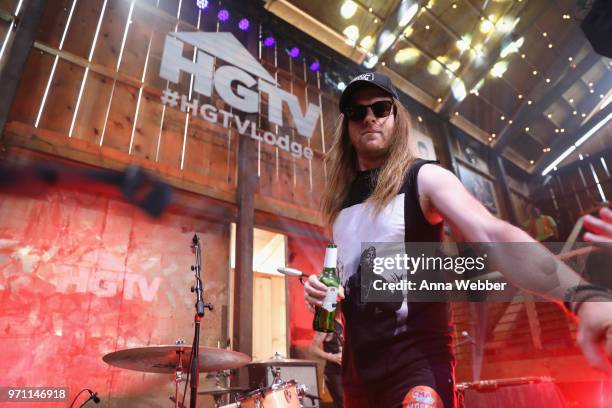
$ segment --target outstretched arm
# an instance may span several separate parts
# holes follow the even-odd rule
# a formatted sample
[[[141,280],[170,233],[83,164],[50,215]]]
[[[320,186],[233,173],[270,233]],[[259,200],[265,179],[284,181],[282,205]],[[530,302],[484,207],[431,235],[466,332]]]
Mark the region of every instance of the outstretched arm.
[[[516,285],[554,301],[561,303],[568,289],[582,282],[581,278],[570,268],[522,230],[491,215],[482,204],[468,192],[454,174],[439,166],[427,164],[420,169],[418,176],[418,186],[421,199],[421,205],[428,220],[443,219],[462,234],[466,241],[487,243],[504,242],[531,243],[524,245],[491,247],[489,253],[493,262],[502,274]],[[607,357],[597,345],[605,339],[605,350],[608,355],[612,355],[612,302],[585,302],[579,310],[580,323],[579,342],[585,355],[591,364],[603,369],[612,369]]]

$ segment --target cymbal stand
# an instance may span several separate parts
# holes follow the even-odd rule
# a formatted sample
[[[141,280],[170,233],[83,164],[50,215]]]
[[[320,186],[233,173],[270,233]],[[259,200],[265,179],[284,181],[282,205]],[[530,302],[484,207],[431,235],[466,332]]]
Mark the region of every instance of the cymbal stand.
[[[179,385],[183,377],[183,370],[182,359],[184,350],[181,346],[176,352],[178,358],[178,362],[176,367],[174,380],[175,384],[175,394],[174,403],[175,408],[179,408]],[[182,343],[182,341],[177,341],[177,345]]]
[[[201,251],[199,237],[195,233],[192,239],[192,245],[195,255],[196,264],[191,267],[195,274],[195,285],[190,290],[196,294],[196,301],[195,305],[196,311],[194,319],[194,337],[192,349],[192,355],[190,371],[190,386],[191,390],[190,399],[190,408],[196,408],[197,400],[197,391],[199,380],[199,353],[200,331],[200,320],[204,315],[204,309],[213,310],[213,305],[209,303],[204,303],[202,294],[203,288],[200,272],[201,272]]]

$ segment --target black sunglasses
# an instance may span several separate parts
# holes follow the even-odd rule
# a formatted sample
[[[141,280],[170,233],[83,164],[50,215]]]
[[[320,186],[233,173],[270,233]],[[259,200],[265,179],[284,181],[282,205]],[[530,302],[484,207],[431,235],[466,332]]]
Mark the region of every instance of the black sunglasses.
[[[381,118],[389,116],[393,109],[394,105],[392,101],[387,100],[376,102],[370,105],[363,105],[357,104],[349,105],[345,110],[344,114],[352,121],[362,121],[367,115],[367,111],[369,107],[372,111],[372,112],[376,118]]]

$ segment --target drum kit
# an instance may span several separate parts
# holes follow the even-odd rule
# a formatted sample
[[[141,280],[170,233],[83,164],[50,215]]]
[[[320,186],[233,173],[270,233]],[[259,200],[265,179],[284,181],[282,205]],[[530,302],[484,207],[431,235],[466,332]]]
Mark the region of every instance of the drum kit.
[[[306,387],[293,380],[284,381],[280,376],[280,367],[297,361],[303,362],[306,360],[296,360],[274,357],[267,360],[258,361],[251,364],[264,365],[269,367],[273,374],[274,380],[272,385],[251,390],[243,387],[226,387],[220,385],[220,378],[229,376],[225,371],[236,369],[247,365],[252,359],[246,354],[230,350],[208,347],[200,347],[200,357],[199,366],[200,372],[212,372],[217,379],[216,387],[198,390],[198,395],[208,395],[213,397],[217,408],[300,408],[304,406],[303,401],[305,396],[312,397],[306,393]],[[183,378],[183,369],[188,368],[191,351],[191,346],[180,344],[175,345],[151,346],[120,350],[104,355],[103,360],[110,365],[125,369],[141,372],[175,374],[175,395],[170,398],[176,407],[184,407],[179,400],[179,385]],[[228,405],[221,405],[223,398],[227,395],[236,401]]]
[[[292,360],[283,358],[277,354],[271,359],[250,363],[269,367],[273,376],[273,381],[270,386],[253,389],[221,386],[220,378],[229,376],[228,372],[245,366],[251,362],[251,357],[240,352],[218,348],[199,346],[199,334],[200,320],[204,315],[204,309],[212,310],[212,305],[203,302],[202,293],[203,286],[200,278],[201,256],[198,236],[194,235],[192,247],[196,256],[196,264],[191,268],[195,273],[196,283],[192,290],[196,295],[195,335],[193,346],[178,340],[175,345],[146,346],[115,351],[103,356],[103,361],[110,365],[125,369],[142,372],[168,374],[174,373],[175,395],[169,397],[175,408],[185,408],[179,397],[179,386],[182,381],[189,381],[191,385],[190,406],[195,408],[198,395],[209,395],[213,397],[217,408],[301,408],[304,397],[318,398],[306,392],[306,386],[297,384],[295,380],[283,381],[280,375],[280,367],[296,361],[304,362],[307,360]],[[208,389],[198,389],[199,373],[213,373],[217,380],[216,387]],[[233,398],[235,402],[228,405],[221,405],[225,395]],[[186,391],[181,399],[185,401]]]

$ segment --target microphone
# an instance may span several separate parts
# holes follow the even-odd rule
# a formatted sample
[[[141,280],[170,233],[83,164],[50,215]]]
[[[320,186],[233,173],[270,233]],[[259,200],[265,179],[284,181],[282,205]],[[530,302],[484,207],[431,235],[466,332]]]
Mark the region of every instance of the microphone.
[[[304,281],[303,280],[304,278],[308,279],[310,275],[308,275],[299,270],[295,268],[287,267],[280,267],[276,269],[278,270],[277,271],[286,276],[291,277],[298,277],[301,284],[304,285]]]
[[[99,404],[101,401],[96,392],[89,391],[91,395],[91,397],[95,404]]]
[[[81,408],[85,406],[90,400],[93,400],[95,404],[99,404],[101,400],[100,399],[97,394],[97,392],[95,392],[90,389],[85,389],[90,395],[90,397],[82,404],[81,404],[79,408]],[[82,389],[81,393],[83,391]]]
[[[297,269],[289,267],[281,267],[277,268],[277,271],[287,276],[294,277],[303,277],[307,276],[301,271]]]

